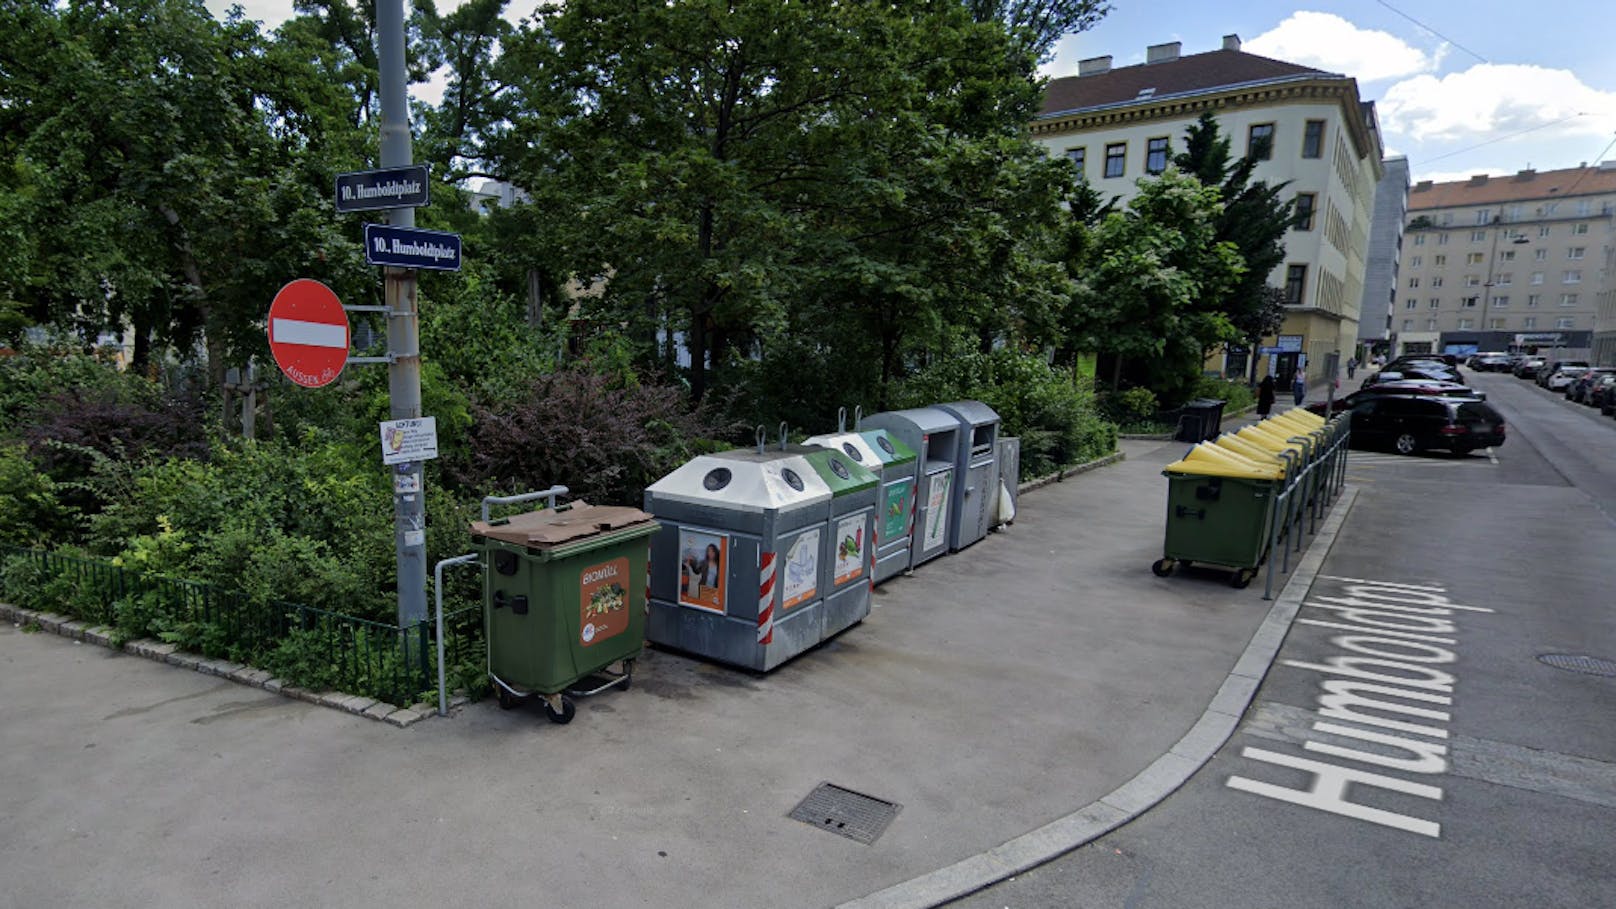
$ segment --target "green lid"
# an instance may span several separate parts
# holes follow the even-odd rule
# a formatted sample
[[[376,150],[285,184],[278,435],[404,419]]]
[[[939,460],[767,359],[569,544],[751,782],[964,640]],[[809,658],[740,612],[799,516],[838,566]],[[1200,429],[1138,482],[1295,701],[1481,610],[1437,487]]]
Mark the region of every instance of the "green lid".
[[[860,435],[866,439],[870,448],[887,464],[906,464],[915,460],[916,454],[912,449],[885,429],[861,430]]]
[[[804,451],[803,456],[831,489],[834,497],[873,488],[879,484],[879,476],[867,468],[852,460],[840,452],[827,449]]]

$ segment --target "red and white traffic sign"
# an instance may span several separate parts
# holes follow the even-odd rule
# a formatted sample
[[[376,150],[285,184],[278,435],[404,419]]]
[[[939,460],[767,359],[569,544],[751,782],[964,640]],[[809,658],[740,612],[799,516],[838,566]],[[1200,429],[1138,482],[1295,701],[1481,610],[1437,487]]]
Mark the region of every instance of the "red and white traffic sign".
[[[268,335],[271,350],[277,364],[292,381],[303,387],[319,387],[330,383],[339,376],[347,362],[350,340],[348,316],[336,294],[323,283],[310,279],[296,279],[284,286],[276,295],[269,310]]]

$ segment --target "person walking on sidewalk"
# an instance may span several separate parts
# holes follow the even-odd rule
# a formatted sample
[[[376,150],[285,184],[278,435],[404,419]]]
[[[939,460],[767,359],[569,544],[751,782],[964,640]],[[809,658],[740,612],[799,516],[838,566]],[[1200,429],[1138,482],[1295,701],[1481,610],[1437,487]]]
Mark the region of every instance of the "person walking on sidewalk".
[[[1346,364],[1346,371],[1350,381],[1354,376],[1358,363],[1355,357],[1351,357]]]
[[[1306,396],[1306,387],[1305,376],[1302,370],[1298,369],[1295,374],[1292,386],[1295,405],[1299,407],[1303,404]]]
[[[1257,400],[1257,413],[1260,418],[1265,418],[1269,416],[1276,398],[1275,382],[1272,376],[1268,375],[1263,378],[1259,384]]]

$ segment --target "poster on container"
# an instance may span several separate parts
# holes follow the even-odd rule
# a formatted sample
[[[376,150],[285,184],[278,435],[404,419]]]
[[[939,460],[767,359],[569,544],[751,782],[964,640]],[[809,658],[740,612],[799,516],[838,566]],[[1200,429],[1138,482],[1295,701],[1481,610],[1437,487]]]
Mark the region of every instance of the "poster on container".
[[[588,646],[610,638],[625,631],[629,624],[627,584],[630,570],[629,560],[624,556],[614,560],[589,566],[580,571],[581,608],[580,637],[581,645]]]
[[[813,529],[798,536],[787,553],[783,568],[782,611],[811,599],[817,590],[818,568],[817,562],[820,544],[820,529]]]
[[[951,470],[931,476],[928,491],[928,513],[923,536],[922,551],[928,551],[944,544],[947,528],[949,500],[948,496],[952,475]]]
[[[914,480],[906,479],[888,485],[884,493],[879,538],[883,541],[895,540],[903,536],[908,532],[911,503],[910,497],[914,486]]]
[[[727,556],[727,536],[683,529],[680,534],[680,573],[679,600],[680,604],[722,613],[726,612],[725,588],[726,584],[725,563]]]
[[[837,524],[834,566],[834,583],[839,585],[862,575],[866,552],[863,534],[865,527],[865,512],[840,519]]]

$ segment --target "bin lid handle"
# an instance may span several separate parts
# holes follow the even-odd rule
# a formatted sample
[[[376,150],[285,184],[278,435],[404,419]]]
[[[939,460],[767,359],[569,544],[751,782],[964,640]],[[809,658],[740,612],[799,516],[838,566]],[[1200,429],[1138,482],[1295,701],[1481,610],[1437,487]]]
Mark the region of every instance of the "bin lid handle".
[[[837,429],[838,433],[842,433],[846,431],[846,426],[847,408],[844,406],[839,406],[837,414]]]
[[[757,424],[756,429],[756,442],[759,456],[764,454],[767,440],[767,434],[763,424]]]
[[[787,421],[782,421],[779,425],[780,448],[783,452],[788,449],[789,429]]]
[[[863,413],[862,409],[862,405],[856,405],[854,411],[854,430],[857,431],[861,426]]]

